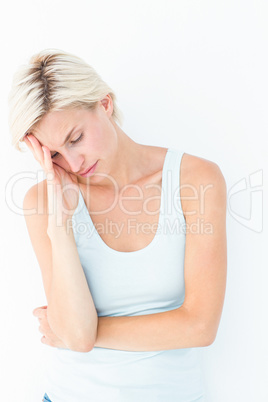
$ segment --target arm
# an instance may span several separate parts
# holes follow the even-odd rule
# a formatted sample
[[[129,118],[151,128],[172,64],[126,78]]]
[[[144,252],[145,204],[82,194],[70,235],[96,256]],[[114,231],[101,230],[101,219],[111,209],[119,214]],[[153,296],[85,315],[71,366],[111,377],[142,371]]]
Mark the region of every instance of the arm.
[[[184,268],[185,290],[185,297],[183,305],[177,309],[161,313],[140,316],[98,317],[98,328],[96,341],[94,346],[98,347],[132,351],[148,351],[208,346],[215,340],[223,306],[225,290],[227,261],[226,230],[226,184],[223,176],[218,166],[212,162],[186,154],[183,158],[192,158],[190,173],[184,175],[184,181],[181,186],[186,187],[181,192],[181,198],[193,198],[193,191],[198,194],[197,199],[191,200],[186,203],[182,201],[182,206],[186,221],[186,238]],[[196,234],[196,225],[199,221],[206,225],[207,232],[200,226],[200,231]]]
[[[48,303],[48,319],[51,327],[58,336],[65,341],[64,343],[71,349],[85,351],[91,350],[95,340],[98,319],[95,307],[85,276],[79,257],[72,229],[70,228],[68,233],[62,228],[57,228],[51,237],[52,259],[52,274],[50,292]]]
[[[26,194],[23,205],[25,218],[30,238],[41,269],[48,304],[47,311],[48,322],[52,330],[57,336],[69,349],[79,351],[88,351],[93,347],[96,335],[97,325],[97,314],[80,261],[72,229],[68,229],[68,234],[64,227],[55,228],[49,237],[47,233],[48,221],[46,200],[47,198],[46,193],[47,189],[46,180],[30,188]],[[44,206],[44,210],[40,212],[40,204]]]
[[[134,316],[108,317],[99,317],[97,337],[94,347],[98,347],[131,351],[152,351],[195,347],[208,346],[208,338],[206,333],[202,328],[198,326],[198,321],[194,319],[182,305],[180,308],[169,311],[154,314]]]

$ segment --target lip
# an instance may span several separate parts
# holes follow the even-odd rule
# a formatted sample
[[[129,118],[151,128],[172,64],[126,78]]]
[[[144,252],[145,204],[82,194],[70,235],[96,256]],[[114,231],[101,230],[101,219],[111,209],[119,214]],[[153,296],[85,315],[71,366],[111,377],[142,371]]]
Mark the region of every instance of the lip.
[[[97,160],[95,163],[95,164],[92,165],[89,169],[82,173],[79,173],[79,175],[85,177],[89,176],[94,173],[96,166],[98,162]]]

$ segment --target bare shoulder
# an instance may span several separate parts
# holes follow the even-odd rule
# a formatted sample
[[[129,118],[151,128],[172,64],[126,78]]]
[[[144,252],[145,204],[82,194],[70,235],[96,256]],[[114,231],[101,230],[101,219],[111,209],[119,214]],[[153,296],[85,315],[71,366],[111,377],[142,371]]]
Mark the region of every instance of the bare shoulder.
[[[198,181],[198,177],[205,175],[215,174],[222,175],[223,178],[223,176],[219,167],[215,162],[190,154],[184,153],[182,157],[181,166],[181,170],[184,176],[193,180],[197,179]]]
[[[38,206],[44,206],[45,209],[46,207],[47,191],[47,183],[46,179],[44,180],[39,182],[30,187],[26,193],[24,198],[23,205],[24,212],[27,212],[27,210],[31,209]]]
[[[191,211],[198,206],[198,212],[202,206],[202,199],[207,191],[208,192],[213,193],[215,198],[219,198],[226,194],[226,182],[219,166],[215,162],[196,156],[190,154],[184,153],[181,160],[180,177],[180,188],[181,200],[183,212]]]

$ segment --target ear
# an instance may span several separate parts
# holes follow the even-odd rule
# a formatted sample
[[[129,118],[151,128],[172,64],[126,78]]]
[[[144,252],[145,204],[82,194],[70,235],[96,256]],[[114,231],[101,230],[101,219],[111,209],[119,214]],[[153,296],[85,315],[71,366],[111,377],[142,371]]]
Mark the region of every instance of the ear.
[[[102,106],[104,107],[106,114],[107,112],[107,114],[109,118],[112,114],[113,110],[113,102],[111,96],[108,94],[100,101]]]

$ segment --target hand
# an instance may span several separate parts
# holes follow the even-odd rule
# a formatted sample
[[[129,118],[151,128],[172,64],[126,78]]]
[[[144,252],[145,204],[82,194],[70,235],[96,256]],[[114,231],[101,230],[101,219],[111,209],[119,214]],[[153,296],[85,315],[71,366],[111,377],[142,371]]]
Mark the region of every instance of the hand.
[[[52,161],[49,149],[46,146],[42,146],[36,137],[33,134],[29,134],[24,137],[24,141],[32,153],[34,157],[40,164],[46,175],[47,185],[48,207],[49,218],[48,225],[53,230],[57,226],[64,226],[69,218],[70,219],[78,204],[79,189],[77,176],[67,172],[61,167],[57,165]]]
[[[63,342],[60,338],[57,337],[50,327],[47,318],[47,306],[43,306],[37,308],[33,310],[33,315],[38,318],[40,324],[39,329],[39,330],[43,335],[42,339],[41,337],[41,342],[45,344],[50,346],[59,348],[68,349],[68,348]]]

